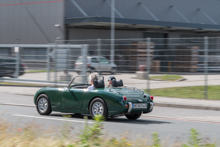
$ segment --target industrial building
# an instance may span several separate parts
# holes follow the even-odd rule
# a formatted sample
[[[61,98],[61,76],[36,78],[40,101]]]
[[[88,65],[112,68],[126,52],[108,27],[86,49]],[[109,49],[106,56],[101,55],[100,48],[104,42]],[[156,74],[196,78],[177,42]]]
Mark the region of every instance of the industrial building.
[[[55,40],[62,40],[95,39],[99,38],[104,39],[110,39],[111,35],[111,0],[1,0],[0,5],[0,33],[0,44],[48,44],[55,43]],[[149,37],[154,38],[177,38],[200,37],[206,36],[215,37],[220,36],[220,20],[218,11],[220,7],[220,1],[218,0],[164,0],[115,0],[115,39],[134,38],[145,38]],[[46,53],[46,49],[24,49],[23,53],[28,56],[23,60],[41,60],[44,58],[27,57],[32,54],[43,55]],[[9,56],[13,54],[13,50],[6,48],[1,48],[0,53]],[[68,43],[65,41],[61,41],[58,43]],[[162,44],[166,45],[165,40]]]

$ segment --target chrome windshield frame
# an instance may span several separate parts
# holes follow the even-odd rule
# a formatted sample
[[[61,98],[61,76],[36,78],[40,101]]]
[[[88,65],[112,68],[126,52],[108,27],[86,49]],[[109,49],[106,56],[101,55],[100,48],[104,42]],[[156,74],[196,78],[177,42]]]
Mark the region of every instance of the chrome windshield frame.
[[[70,82],[67,87],[69,89],[71,85],[74,81],[76,77],[87,77],[87,75],[76,75],[78,76],[74,76]],[[104,81],[104,76],[99,76],[97,77],[102,77]]]
[[[71,85],[75,79],[77,77],[87,77],[87,75],[79,75],[75,76],[74,76],[70,82],[67,87],[69,89]]]

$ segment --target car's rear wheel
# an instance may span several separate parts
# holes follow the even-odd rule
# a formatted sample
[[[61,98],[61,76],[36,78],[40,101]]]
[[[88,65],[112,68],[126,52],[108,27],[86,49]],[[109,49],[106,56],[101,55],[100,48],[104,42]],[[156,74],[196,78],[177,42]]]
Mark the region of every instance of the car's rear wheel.
[[[44,94],[42,94],[38,96],[36,106],[38,113],[42,115],[48,115],[52,112],[51,107],[51,106],[48,96]]]
[[[117,70],[116,69],[115,67],[111,69],[111,74],[115,74]]]
[[[95,68],[88,68],[88,71],[90,74],[96,71]]]
[[[107,107],[103,99],[99,98],[95,98],[95,100],[94,98],[90,104],[89,108],[91,117],[93,118],[98,115],[101,115],[105,118],[103,119],[107,119],[108,115],[108,112]]]
[[[134,113],[125,115],[128,119],[132,120],[136,120],[137,119],[141,116],[142,112],[138,113]]]

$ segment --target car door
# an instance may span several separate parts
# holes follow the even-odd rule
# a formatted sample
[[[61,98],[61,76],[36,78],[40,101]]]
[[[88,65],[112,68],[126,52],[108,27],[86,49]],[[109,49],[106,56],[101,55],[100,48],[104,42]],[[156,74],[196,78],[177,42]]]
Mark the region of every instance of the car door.
[[[0,75],[3,76],[7,76],[12,73],[13,69],[15,69],[15,63],[13,68],[10,62],[9,61],[9,60],[4,59],[0,59]]]
[[[82,108],[82,106],[84,99],[84,89],[76,89],[72,87],[73,88],[68,89],[67,87],[63,93],[63,97],[62,95],[64,105],[63,106],[66,110],[71,112],[71,110],[74,110],[76,108]]]
[[[111,65],[109,60],[104,57],[100,57],[100,65],[103,69],[103,71],[110,71],[111,69]]]
[[[98,71],[102,71],[102,69],[100,65],[99,60],[97,57],[91,57],[91,67],[95,68],[97,72]]]

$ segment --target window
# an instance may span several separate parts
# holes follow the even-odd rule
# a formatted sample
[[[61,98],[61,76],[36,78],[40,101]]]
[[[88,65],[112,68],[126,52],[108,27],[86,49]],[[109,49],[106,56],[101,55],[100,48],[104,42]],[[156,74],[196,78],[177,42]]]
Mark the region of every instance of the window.
[[[100,60],[101,63],[105,63],[108,64],[109,62],[109,60],[105,59],[107,58],[101,57]]]
[[[98,59],[96,58],[91,58],[91,62],[96,63],[98,63]]]

